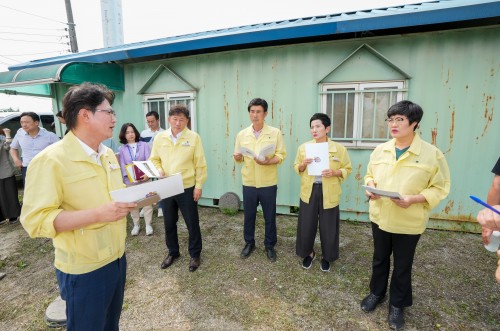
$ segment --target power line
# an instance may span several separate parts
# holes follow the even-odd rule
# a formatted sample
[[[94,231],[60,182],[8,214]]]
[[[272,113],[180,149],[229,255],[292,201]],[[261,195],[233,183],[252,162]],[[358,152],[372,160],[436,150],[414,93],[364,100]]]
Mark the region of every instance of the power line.
[[[69,45],[69,43],[59,42],[42,41],[30,40],[13,39],[5,38],[0,38],[0,40],[6,40],[18,42],[24,42],[41,43],[59,44],[65,45]]]
[[[47,54],[54,53],[69,52],[69,50],[56,50],[54,51],[40,52],[36,53],[32,53],[16,54],[0,54],[0,56],[25,56],[36,55]]]
[[[45,34],[39,34],[27,33],[15,32],[5,31],[0,31],[0,34],[11,34],[22,35],[39,36],[55,37],[59,37],[62,35]]]
[[[0,56],[1,57],[2,57],[6,59],[14,62],[19,62],[16,60],[5,56],[1,55]]]
[[[29,15],[37,17],[51,21],[59,23],[66,25],[68,24],[65,22],[58,21],[53,19],[38,15],[27,12],[13,8],[4,5],[0,5],[0,7],[3,7],[11,10],[16,11]]]
[[[59,28],[61,29],[55,28],[46,28],[32,27],[34,28],[28,27],[8,26],[0,26],[0,28],[14,29],[19,30],[19,29],[30,30],[48,30],[63,31],[67,31],[67,28]]]

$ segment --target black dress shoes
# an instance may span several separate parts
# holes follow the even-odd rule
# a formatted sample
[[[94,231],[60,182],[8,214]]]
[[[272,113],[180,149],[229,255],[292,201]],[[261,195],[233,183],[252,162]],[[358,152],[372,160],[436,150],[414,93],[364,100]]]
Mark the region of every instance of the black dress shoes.
[[[169,254],[162,263],[161,265],[161,269],[165,269],[172,265],[176,259],[178,259],[180,256],[180,254],[172,255]]]
[[[366,312],[370,312],[374,310],[378,304],[384,301],[385,297],[385,295],[379,296],[375,295],[371,293],[363,299],[361,303],[361,309]]]
[[[391,329],[398,330],[402,330],[404,327],[405,322],[404,319],[404,308],[400,308],[389,305],[389,313],[388,320],[389,326]]]
[[[255,248],[255,245],[253,244],[246,244],[240,255],[241,258],[244,259],[248,258],[251,254]]]
[[[189,267],[189,271],[192,272],[196,271],[200,265],[201,263],[201,262],[200,258],[191,258],[190,260]]]
[[[275,262],[277,258],[276,252],[274,248],[272,247],[270,248],[266,248],[266,253],[268,258],[271,262]]]

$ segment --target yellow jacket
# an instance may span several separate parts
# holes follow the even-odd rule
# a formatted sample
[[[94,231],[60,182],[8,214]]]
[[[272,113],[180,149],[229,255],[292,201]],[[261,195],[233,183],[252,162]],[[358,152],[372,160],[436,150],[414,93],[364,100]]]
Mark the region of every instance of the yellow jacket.
[[[275,144],[275,154],[266,156],[271,158],[275,156],[279,157],[279,163],[271,165],[260,165],[255,162],[253,158],[244,156],[243,161],[239,161],[244,163],[241,171],[242,175],[242,182],[244,186],[249,186],[258,188],[263,187],[267,187],[277,185],[278,180],[277,165],[282,163],[286,156],[286,149],[283,140],[282,132],[278,129],[264,124],[260,136],[256,140],[253,130],[252,125],[240,131],[236,137],[235,148],[235,152],[239,152],[241,147],[245,147],[253,151],[258,155],[261,149],[272,144]]]
[[[169,129],[157,134],[153,142],[153,148],[149,159],[150,159],[157,169],[164,171],[165,175],[171,175],[180,172],[182,176],[184,189],[194,186],[198,189],[202,189],[202,187],[207,178],[207,167],[202,144],[200,136],[186,127],[175,144],[174,144],[171,138],[171,129]]]
[[[341,184],[352,171],[351,162],[349,156],[345,147],[331,140],[328,140],[329,156],[329,168],[335,170],[340,170],[342,173],[342,177],[322,177],[323,207],[325,209],[333,208],[339,205],[340,196],[342,192],[341,188]],[[294,170],[301,178],[300,198],[304,203],[309,203],[315,177],[310,175],[308,175],[307,168],[302,172],[298,171],[299,166],[306,157],[305,148],[305,144],[313,144],[317,142],[313,140],[299,146],[294,163]]]
[[[450,188],[450,175],[448,165],[444,156],[438,148],[422,140],[416,133],[413,141],[408,150],[396,161],[395,146],[394,139],[378,146],[372,153],[367,169],[367,173],[364,179],[366,184],[372,180],[379,189],[398,192],[402,195],[413,195],[422,194],[426,199],[426,203],[416,203],[405,209],[398,206],[387,198],[382,198],[370,201],[370,220],[378,224],[381,229],[387,232],[402,234],[420,234],[424,232],[429,218],[430,211],[435,207],[448,195]]]
[[[63,272],[71,274],[81,274],[96,270],[121,257],[125,250],[126,226],[126,218],[113,222],[95,223],[84,228],[66,232],[56,233],[53,223],[57,215],[63,210],[71,211],[95,208],[111,201],[110,191],[124,188],[119,164],[112,150],[106,147],[106,154],[101,156],[102,167],[95,163],[85,152],[77,139],[71,131],[62,140],[48,147],[38,154],[31,162],[27,173],[21,217],[21,223],[31,237],[43,237],[52,238],[55,251],[55,267]]]

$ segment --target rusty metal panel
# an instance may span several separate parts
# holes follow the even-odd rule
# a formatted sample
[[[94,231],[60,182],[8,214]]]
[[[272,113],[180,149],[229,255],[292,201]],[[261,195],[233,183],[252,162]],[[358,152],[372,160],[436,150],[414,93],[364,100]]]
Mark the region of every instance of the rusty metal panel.
[[[436,145],[445,153],[451,172],[452,187],[449,197],[433,210],[431,226],[456,230],[477,231],[476,227],[470,224],[480,208],[467,197],[472,194],[485,198],[493,176],[490,171],[500,154],[500,121],[495,113],[500,110],[500,101],[495,94],[500,88],[500,27],[486,27],[456,31],[448,31],[311,43],[242,50],[191,56],[182,58],[125,65],[126,92],[118,96],[117,105],[124,110],[117,120],[121,123],[132,120],[141,129],[144,125],[141,95],[136,93],[159,64],[166,64],[197,89],[196,102],[198,131],[202,137],[208,164],[208,179],[203,189],[202,204],[213,205],[220,196],[227,192],[236,192],[241,198],[241,181],[240,168],[232,159],[235,137],[238,131],[250,125],[247,109],[248,102],[255,97],[262,97],[269,102],[269,113],[265,122],[282,130],[289,155],[279,169],[278,202],[280,212],[288,212],[299,204],[299,179],[292,168],[298,145],[310,139],[309,119],[312,114],[321,111],[318,82],[358,47],[364,43],[371,46],[410,75],[407,98],[423,106],[424,116],[419,131],[423,139]],[[361,187],[371,149],[348,149],[354,170],[344,184],[341,208],[345,213],[345,218],[367,220],[367,204]],[[366,68],[357,68],[361,72]]]

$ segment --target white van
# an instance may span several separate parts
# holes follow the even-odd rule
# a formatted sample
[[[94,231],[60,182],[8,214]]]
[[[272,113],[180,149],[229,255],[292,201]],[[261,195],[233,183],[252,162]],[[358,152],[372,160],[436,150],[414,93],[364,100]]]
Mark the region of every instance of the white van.
[[[23,112],[4,112],[0,111],[0,127],[10,129],[13,138],[21,126],[20,123],[20,116]],[[55,115],[50,111],[35,111],[40,117],[40,121],[39,125],[43,127],[47,130],[56,133],[55,129],[56,119]]]

